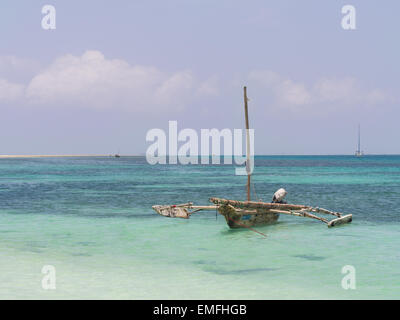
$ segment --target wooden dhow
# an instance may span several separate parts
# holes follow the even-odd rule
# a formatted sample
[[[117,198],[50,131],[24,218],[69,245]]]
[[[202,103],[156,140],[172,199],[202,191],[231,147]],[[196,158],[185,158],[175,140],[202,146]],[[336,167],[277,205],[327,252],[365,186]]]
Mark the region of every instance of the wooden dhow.
[[[277,221],[280,214],[311,218],[326,223],[328,227],[332,227],[341,224],[347,223],[352,221],[352,215],[343,215],[342,213],[336,212],[321,208],[302,205],[275,203],[271,203],[248,201],[241,201],[216,198],[210,198],[210,201],[218,206],[218,210],[225,218],[227,223],[231,228],[248,227],[272,223]],[[318,216],[312,213],[331,215],[336,217],[335,219],[328,221],[330,220]]]
[[[283,189],[279,189],[275,194],[272,203],[251,201],[250,193],[251,177],[250,139],[249,130],[248,105],[247,90],[244,86],[244,100],[245,114],[246,136],[246,161],[247,183],[247,201],[232,200],[214,197],[209,199],[214,205],[208,206],[194,206],[192,202],[175,205],[154,205],[152,208],[159,214],[166,217],[183,218],[188,219],[193,213],[205,210],[217,210],[225,219],[230,228],[252,228],[250,227],[275,223],[279,218],[280,214],[309,218],[320,221],[331,227],[351,222],[353,218],[351,214],[344,215],[343,213],[336,212],[321,208],[304,205],[289,204],[283,203],[283,199],[287,192]],[[315,214],[330,215],[336,217],[331,220],[321,217]]]

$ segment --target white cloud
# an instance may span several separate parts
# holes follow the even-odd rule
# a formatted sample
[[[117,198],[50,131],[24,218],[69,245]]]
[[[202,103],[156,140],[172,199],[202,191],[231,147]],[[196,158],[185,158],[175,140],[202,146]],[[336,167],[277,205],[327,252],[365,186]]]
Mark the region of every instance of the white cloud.
[[[338,101],[343,101],[347,102],[354,99],[356,93],[360,90],[357,84],[356,79],[352,78],[346,78],[342,79],[322,79],[317,81],[313,87],[314,95],[315,100],[324,102],[325,101],[331,102]]]
[[[30,102],[41,104],[54,104],[77,105],[96,108],[121,108],[137,110],[141,108],[146,110],[150,107],[167,108],[180,108],[194,90],[194,78],[190,71],[183,71],[167,74],[154,67],[137,65],[133,66],[122,60],[114,59],[106,59],[100,51],[87,51],[81,56],[66,55],[59,58],[42,72],[34,77],[28,85],[26,95]]]
[[[220,88],[218,75],[213,75],[200,82],[189,69],[167,73],[153,66],[132,65],[122,59],[107,59],[100,51],[87,51],[79,56],[68,54],[60,57],[47,67],[38,71],[26,81],[18,81],[6,75],[6,70],[20,70],[35,65],[30,60],[7,56],[0,56],[0,102],[21,102],[25,104],[55,107],[61,106],[95,108],[115,108],[150,112],[166,110],[179,110],[200,97],[218,95],[222,89],[229,90],[227,86]],[[376,105],[395,100],[386,92],[378,88],[366,89],[357,79],[349,77],[341,78],[325,78],[309,83],[294,80],[269,70],[257,70],[249,73],[247,77],[249,87],[253,87],[252,92],[258,92],[272,98],[274,105],[280,108],[304,109],[308,107],[321,108],[360,105]]]
[[[294,105],[304,105],[310,103],[311,96],[305,85],[302,83],[298,83],[291,80],[283,77],[277,73],[267,70],[263,71],[254,71],[249,74],[250,81],[254,81],[258,83],[272,91],[276,99],[279,104]]]
[[[300,83],[296,83],[289,79],[281,82],[276,88],[278,96],[282,101],[283,103],[287,103],[295,105],[304,105],[310,103],[311,99],[311,96],[304,84]]]
[[[214,96],[218,95],[219,91],[219,80],[217,76],[213,75],[206,80],[200,84],[197,90],[197,94],[203,96]]]
[[[370,91],[369,91],[367,95],[366,96],[367,101],[372,104],[376,104],[386,102],[393,102],[396,100],[395,99],[387,94],[387,93],[380,89],[374,89]]]
[[[168,78],[164,79],[157,88],[155,92],[155,101],[160,104],[165,104],[180,103],[180,107],[183,105],[179,102],[183,99],[187,100],[189,92],[191,94],[194,87],[194,79],[192,74],[188,71],[182,71],[174,74]]]
[[[249,80],[272,93],[277,105],[281,107],[304,107],[316,105],[321,106],[321,104],[335,104],[335,106],[346,106],[360,103],[370,105],[386,102],[390,102],[394,100],[385,91],[376,88],[372,89],[364,88],[355,78],[347,77],[341,79],[335,78],[326,78],[320,79],[313,84],[307,85],[301,82],[296,82],[275,72],[268,70],[262,70],[260,71],[253,71],[248,75]]]
[[[374,105],[387,102],[390,103],[394,101],[393,97],[388,93],[381,89],[375,88],[370,89],[363,87],[357,79],[350,77],[339,79],[335,78],[327,79],[327,78],[317,81],[312,89],[315,102],[336,102],[345,105],[359,104],[359,103],[367,105]]]
[[[4,79],[0,79],[0,102],[11,102],[22,98],[24,93],[24,86],[20,84],[9,82],[8,80]]]

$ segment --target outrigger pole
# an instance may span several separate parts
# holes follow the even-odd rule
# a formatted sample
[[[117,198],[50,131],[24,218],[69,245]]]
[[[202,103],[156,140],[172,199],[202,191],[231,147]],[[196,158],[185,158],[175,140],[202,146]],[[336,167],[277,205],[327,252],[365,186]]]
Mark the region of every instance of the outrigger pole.
[[[213,210],[218,209],[218,206],[214,205],[204,206],[194,206],[192,202],[188,202],[188,203],[179,204],[175,205],[156,205],[152,206],[153,210],[154,210],[161,215],[168,217],[172,217],[188,219],[190,215],[196,212],[203,210]],[[191,209],[193,211],[188,211]]]

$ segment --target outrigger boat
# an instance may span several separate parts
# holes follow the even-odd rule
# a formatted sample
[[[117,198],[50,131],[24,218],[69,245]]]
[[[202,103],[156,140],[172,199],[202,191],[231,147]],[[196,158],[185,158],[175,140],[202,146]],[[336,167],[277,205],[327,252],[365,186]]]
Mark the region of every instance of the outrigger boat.
[[[353,218],[351,214],[345,215],[322,208],[303,205],[272,203],[249,201],[245,201],[231,200],[219,198],[209,198],[216,205],[212,206],[194,206],[191,202],[175,205],[154,205],[152,208],[162,216],[169,217],[189,219],[193,213],[203,210],[218,210],[219,213],[224,216],[227,223],[230,228],[247,228],[255,226],[270,224],[276,222],[281,214],[285,214],[294,216],[310,218],[318,220],[326,224],[330,227],[351,222]],[[318,213],[337,217],[331,220],[313,214]]]
[[[192,202],[175,205],[154,205],[152,208],[159,214],[163,216],[188,219],[193,213],[204,210],[217,210],[225,219],[230,228],[251,228],[251,227],[275,223],[281,214],[314,219],[322,222],[331,227],[352,222],[352,214],[345,215],[341,213],[332,211],[326,209],[304,205],[288,204],[283,202],[283,198],[285,197],[287,192],[283,189],[279,189],[275,194],[272,203],[250,201],[250,182],[251,178],[250,163],[250,143],[248,113],[248,100],[246,87],[244,87],[244,97],[246,130],[246,154],[247,158],[246,162],[247,180],[247,201],[232,200],[213,197],[209,199],[214,205],[204,206],[194,206]],[[335,218],[331,220],[318,216],[315,214],[333,215]]]

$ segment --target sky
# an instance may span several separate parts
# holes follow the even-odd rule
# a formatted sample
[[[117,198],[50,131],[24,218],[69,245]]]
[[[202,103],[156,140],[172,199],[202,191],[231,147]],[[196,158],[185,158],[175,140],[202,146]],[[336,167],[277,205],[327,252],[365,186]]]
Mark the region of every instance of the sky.
[[[168,121],[177,120],[179,129],[244,128],[243,85],[248,87],[250,127],[255,130],[255,154],[353,154],[357,146],[357,130],[360,123],[362,148],[366,154],[400,154],[400,91],[398,78],[400,73],[400,43],[398,39],[400,2],[371,0],[322,1],[316,0],[293,1],[282,0],[264,1],[206,0],[60,1],[1,0],[0,8],[0,154],[113,154],[118,152],[124,155],[144,154],[151,143],[146,142],[146,133],[153,128],[168,129]],[[342,29],[343,5],[353,5],[356,10],[356,30]],[[53,5],[56,10],[56,29],[42,29],[43,5]]]

